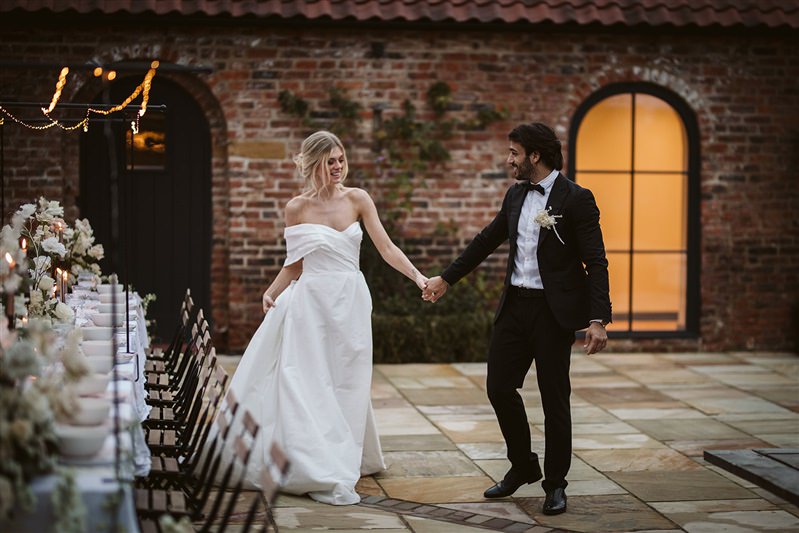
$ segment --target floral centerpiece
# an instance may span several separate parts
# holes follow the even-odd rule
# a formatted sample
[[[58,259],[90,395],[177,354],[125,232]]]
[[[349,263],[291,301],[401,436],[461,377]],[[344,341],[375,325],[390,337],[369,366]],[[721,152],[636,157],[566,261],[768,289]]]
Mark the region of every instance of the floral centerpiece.
[[[93,229],[88,219],[76,219],[73,228],[67,228],[64,233],[64,242],[66,249],[65,263],[72,274],[74,281],[83,271],[98,276],[102,273],[98,262],[104,257],[104,249],[102,244],[95,244]]]
[[[7,520],[18,510],[28,510],[33,507],[34,497],[27,483],[35,476],[51,472],[55,465],[56,438],[53,427],[53,416],[48,396],[37,383],[37,379],[42,373],[42,359],[37,351],[36,343],[28,339],[18,339],[16,334],[8,331],[6,316],[0,316],[0,520]]]
[[[56,334],[47,320],[32,319],[25,328],[13,332],[8,329],[7,317],[0,315],[0,523],[14,518],[17,513],[30,511],[34,506],[35,500],[29,484],[34,477],[54,472],[63,477],[67,472],[56,467],[58,443],[54,427],[55,420],[66,420],[79,409],[78,396],[73,385],[90,373],[90,367],[80,347],[83,332],[76,328],[67,332],[61,343],[56,343]],[[75,489],[68,487],[58,493],[61,498],[67,492],[66,498],[73,510],[56,508],[59,524],[64,516],[74,518],[81,513],[71,496]]]
[[[28,272],[30,278],[28,312],[30,316],[52,318],[63,321],[71,321],[74,316],[70,308],[58,300],[58,288],[65,289],[60,278],[62,270],[66,270],[67,249],[63,242],[68,228],[63,218],[64,208],[56,201],[49,201],[41,197],[36,204],[23,204],[12,217],[11,224],[2,229],[12,237],[21,238],[32,263]],[[68,234],[72,239],[74,231]]]

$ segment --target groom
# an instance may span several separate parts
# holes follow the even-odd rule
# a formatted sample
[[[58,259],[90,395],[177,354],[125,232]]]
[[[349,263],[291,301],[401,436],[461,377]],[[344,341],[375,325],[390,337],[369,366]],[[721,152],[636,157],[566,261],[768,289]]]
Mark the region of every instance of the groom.
[[[500,245],[509,239],[510,245],[504,288],[496,314],[488,358],[487,393],[495,412],[507,447],[511,468],[500,482],[485,491],[485,498],[508,497],[524,484],[538,481],[542,476],[537,455],[531,451],[531,439],[525,408],[517,389],[521,388],[526,374],[534,360],[545,420],[544,489],[546,493],[543,514],[558,514],[566,511],[566,476],[570,468],[571,449],[570,382],[569,377],[570,355],[576,331],[587,327],[584,346],[588,355],[601,351],[608,341],[604,327],[611,319],[607,263],[599,221],[599,212],[592,193],[569,180],[559,172],[563,163],[560,142],[550,127],[540,123],[520,125],[511,131],[507,161],[517,182],[508,189],[498,214],[473,240],[459,257],[439,276],[430,279],[423,295],[424,300],[435,302],[455,283],[475,268]]]

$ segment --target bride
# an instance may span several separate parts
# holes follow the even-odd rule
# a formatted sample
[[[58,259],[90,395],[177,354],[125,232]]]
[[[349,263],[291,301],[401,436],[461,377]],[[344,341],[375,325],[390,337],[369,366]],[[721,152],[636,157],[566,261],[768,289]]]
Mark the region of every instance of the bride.
[[[306,191],[289,201],[285,210],[287,256],[284,266],[263,294],[262,303],[266,316],[250,342],[229,386],[262,427],[245,478],[257,488],[261,469],[269,462],[269,447],[274,440],[286,451],[292,466],[283,490],[295,494],[309,494],[314,500],[335,505],[353,504],[361,501],[354,489],[359,477],[385,469],[370,399],[372,369],[371,296],[359,267],[359,254],[362,235],[360,220],[384,260],[423,289],[427,280],[388,236],[379,219],[373,200],[364,190],[342,186],[348,170],[345,149],[336,135],[320,130],[305,139],[295,161]]]

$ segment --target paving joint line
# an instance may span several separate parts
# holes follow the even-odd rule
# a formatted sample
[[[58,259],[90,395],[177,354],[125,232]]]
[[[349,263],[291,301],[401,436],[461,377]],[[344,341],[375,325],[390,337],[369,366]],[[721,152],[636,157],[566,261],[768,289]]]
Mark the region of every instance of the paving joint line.
[[[456,510],[433,504],[427,504],[383,496],[361,494],[361,501],[358,505],[364,507],[387,511],[401,515],[427,519],[494,531],[501,531],[507,533],[574,533],[568,530],[553,528],[536,523],[528,523],[467,511]]]

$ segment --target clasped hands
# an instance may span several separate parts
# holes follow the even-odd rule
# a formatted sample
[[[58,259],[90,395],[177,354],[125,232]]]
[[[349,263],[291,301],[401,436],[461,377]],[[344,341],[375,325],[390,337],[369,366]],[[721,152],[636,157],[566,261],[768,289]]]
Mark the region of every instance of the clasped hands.
[[[444,295],[450,285],[440,276],[436,276],[428,279],[422,289],[422,299],[434,303]]]

